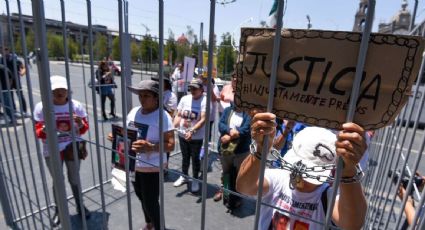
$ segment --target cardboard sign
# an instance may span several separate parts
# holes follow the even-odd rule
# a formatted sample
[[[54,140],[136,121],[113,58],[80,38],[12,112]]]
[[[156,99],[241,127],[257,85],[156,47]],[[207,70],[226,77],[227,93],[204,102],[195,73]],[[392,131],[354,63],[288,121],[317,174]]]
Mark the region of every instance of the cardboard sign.
[[[277,80],[274,92],[273,112],[280,118],[294,120],[312,125],[336,129],[340,127],[345,121],[348,110],[351,90],[355,74],[357,61],[361,40],[361,33],[333,31],[303,30],[283,30],[281,34],[281,42],[280,53],[277,71]],[[407,101],[413,83],[419,71],[424,45],[423,38],[410,36],[383,34],[371,34],[367,56],[354,118],[354,122],[369,130],[377,129],[389,124],[393,121]],[[246,111],[255,108],[266,109],[269,92],[269,82],[271,74],[272,57],[273,53],[274,29],[256,28],[242,28],[240,46],[240,55],[237,67],[237,83],[235,97],[236,106]]]
[[[184,56],[184,68],[179,80],[178,79],[178,84],[179,92],[187,92],[187,86],[189,83],[193,78],[195,68],[195,64],[196,60],[193,58]]]

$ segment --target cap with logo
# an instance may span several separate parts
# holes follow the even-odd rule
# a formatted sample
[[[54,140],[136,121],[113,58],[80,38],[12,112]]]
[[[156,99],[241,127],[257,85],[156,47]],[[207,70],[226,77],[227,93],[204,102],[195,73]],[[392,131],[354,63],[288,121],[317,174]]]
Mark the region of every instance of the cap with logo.
[[[336,134],[328,129],[316,127],[306,127],[295,136],[292,143],[292,147],[283,158],[286,162],[293,165],[300,162],[308,168],[333,164],[335,164],[336,156],[336,148],[335,143],[337,140]],[[327,177],[331,174],[331,170],[314,170],[308,172],[309,175],[315,177]],[[324,183],[314,178],[302,178],[307,182],[318,185],[322,184]]]

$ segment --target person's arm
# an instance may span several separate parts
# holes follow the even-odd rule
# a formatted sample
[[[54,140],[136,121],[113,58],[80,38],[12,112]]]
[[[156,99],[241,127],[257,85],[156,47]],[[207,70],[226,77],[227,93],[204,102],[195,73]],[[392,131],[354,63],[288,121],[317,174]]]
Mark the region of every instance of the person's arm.
[[[345,182],[340,184],[339,189],[340,193],[339,198],[336,202],[334,208],[332,215],[334,221],[337,226],[343,229],[359,229],[363,226],[367,208],[366,200],[360,182],[346,184]],[[336,148],[336,153],[344,160],[344,167],[342,173],[342,177],[351,178],[355,176],[357,172],[356,166],[362,157],[367,148],[367,145],[364,136],[365,132],[363,128],[353,123],[346,123],[342,125],[343,130],[337,135]]]
[[[181,112],[182,111],[178,110],[174,118],[173,123],[173,127],[177,128],[178,127],[179,127],[181,119],[182,119],[181,116]]]
[[[415,213],[414,201],[413,200],[411,196],[409,196],[406,203],[404,210],[406,217],[407,223],[408,221],[409,226],[412,225],[414,219]],[[402,201],[406,192],[404,188],[403,188],[401,184],[399,188],[397,195]]]
[[[281,149],[285,146],[286,140],[286,139],[288,135],[294,127],[295,123],[294,121],[287,121],[285,128],[281,134],[276,139],[275,137],[274,144],[273,144],[276,149]]]
[[[47,137],[45,131],[44,122],[36,121],[35,126],[36,133],[36,137],[40,139],[46,139]]]
[[[236,190],[241,193],[247,195],[256,195],[258,191],[259,185],[259,178],[261,162],[257,157],[250,153],[245,159],[242,164],[239,171],[236,182]],[[272,140],[276,132],[276,128],[275,115],[271,113],[259,113],[253,116],[251,127],[251,136],[253,140],[257,143],[257,156],[261,156],[263,145],[264,136],[269,136],[269,140]],[[269,184],[268,180],[264,177],[263,190],[263,194],[267,194],[269,190]],[[267,148],[269,153],[271,146],[271,142]]]
[[[206,114],[205,112],[201,112],[200,119],[196,124],[192,126],[191,131],[187,132],[186,135],[186,140],[191,140],[193,134],[197,132],[205,123],[206,119]]]

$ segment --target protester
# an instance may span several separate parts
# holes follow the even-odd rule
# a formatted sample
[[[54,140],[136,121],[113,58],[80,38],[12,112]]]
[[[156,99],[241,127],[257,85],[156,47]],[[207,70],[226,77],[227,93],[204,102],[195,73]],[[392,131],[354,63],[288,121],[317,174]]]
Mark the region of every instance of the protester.
[[[210,114],[209,118],[210,128],[209,137],[209,141],[211,141],[212,129],[213,124],[215,120],[217,111],[217,105],[220,100],[220,92],[217,86],[217,85],[214,84],[214,80],[212,78],[212,82],[211,89],[212,89],[211,94],[211,101],[210,99],[211,105]],[[206,74],[203,74],[202,72],[198,75],[202,81],[204,93],[204,95],[207,95],[208,87],[208,78]]]
[[[171,116],[165,110],[159,111],[159,86],[158,82],[151,80],[143,80],[136,85],[128,88],[130,91],[138,95],[141,106],[138,106],[132,109],[127,116],[127,123],[128,127],[137,129],[138,134],[137,141],[133,142],[131,147],[137,154],[135,181],[133,184],[135,192],[141,202],[145,218],[146,225],[143,230],[160,229],[159,178],[160,164],[159,142],[160,138],[159,125],[159,115],[163,112],[163,119],[164,149],[163,158],[164,168],[167,161],[165,153],[173,150],[175,142]]]
[[[21,106],[22,112],[22,116],[26,117],[29,117],[29,114],[27,112],[27,107],[26,100],[23,94],[22,86],[20,78],[25,75],[26,71],[24,64],[18,59],[16,54],[10,53],[10,51],[8,47],[4,48],[4,53],[6,61],[7,68],[9,69],[12,74],[12,82],[11,87],[12,91],[14,89],[16,93],[19,100]],[[13,94],[11,94],[12,96],[12,102],[13,108],[15,111],[15,115],[20,116],[21,116],[21,115],[18,111],[16,106]],[[2,64],[4,59],[0,59],[0,64]]]
[[[306,127],[307,126],[302,123],[296,122],[288,120],[284,120],[276,118],[276,122],[277,120],[276,135],[273,141],[273,147],[278,150],[280,151],[280,156],[283,157],[288,151],[292,146],[293,139],[295,135]],[[279,160],[274,160],[272,164],[276,167],[280,167],[281,165]]]
[[[232,191],[236,191],[236,178],[241,164],[248,154],[251,139],[250,130],[250,125],[251,119],[248,114],[235,108],[232,103],[231,106],[225,109],[219,123],[220,138],[218,151],[220,155],[220,159],[222,167],[222,180],[224,184],[224,188],[228,189]],[[231,211],[241,205],[241,201],[239,197],[225,192],[226,195],[224,201],[225,206]],[[219,190],[214,196],[214,200],[216,201],[220,200],[223,195],[223,190]]]
[[[231,83],[224,85],[221,91],[220,92],[219,114],[219,115],[221,118],[221,114],[225,108],[229,107],[230,105],[234,100],[234,92],[236,88],[236,73],[234,72],[231,77]]]
[[[203,87],[201,79],[193,79],[189,85],[190,94],[183,97],[179,103],[177,109],[177,113],[174,119],[174,127],[178,128],[179,132],[179,141],[182,154],[182,169],[184,176],[180,176],[174,183],[174,187],[178,187],[189,181],[184,177],[188,175],[188,169],[190,164],[190,160],[192,157],[192,173],[193,178],[198,179],[200,170],[200,160],[199,156],[203,141],[205,131],[206,111],[206,98],[203,93]],[[199,189],[199,185],[197,181],[192,181],[191,186],[191,192],[196,193]]]
[[[178,101],[180,101],[183,96],[187,94],[185,87],[186,80],[185,78],[184,80],[182,75],[184,70],[184,66],[182,64],[178,64],[171,77],[171,79],[173,82],[173,88],[176,89]]]
[[[102,115],[104,120],[108,120],[105,109],[106,98],[108,98],[110,102],[110,111],[109,115],[111,115],[113,119],[117,117],[115,113],[115,97],[114,88],[116,88],[117,87],[115,83],[113,74],[110,71],[110,69],[106,61],[101,61],[99,64],[98,69],[96,72],[96,77],[99,85],[99,89],[101,98],[101,103]]]
[[[165,74],[163,78],[164,80],[163,100],[164,105],[164,109],[169,113],[172,118],[174,117],[174,114],[177,108],[177,98],[175,94],[173,93],[171,88],[172,86],[171,81],[168,74]],[[168,170],[168,161],[170,156],[170,152],[167,152],[167,162],[166,167]],[[154,76],[150,78],[155,81],[159,81],[159,77],[158,76]],[[165,174],[168,175],[168,171],[166,171]]]
[[[170,78],[168,74],[165,74],[163,78],[164,79],[164,83],[163,98],[164,107],[170,115],[172,118],[177,108],[177,97],[172,91],[172,86]],[[159,81],[159,77],[157,76],[152,76],[151,79],[158,82]]]
[[[88,131],[89,127],[87,115],[83,105],[79,102],[75,100],[72,100],[73,113],[70,117],[69,110],[69,101],[68,97],[69,93],[66,78],[59,76],[53,76],[50,78],[53,97],[53,108],[58,134],[58,146],[61,157],[61,166],[65,162],[67,170],[68,180],[75,200],[77,213],[81,216],[80,199],[80,191],[78,188],[79,173],[80,165],[80,159],[76,160],[68,160],[65,158],[66,150],[72,146],[71,120],[74,124],[76,133],[77,141],[79,141],[81,136]],[[47,146],[47,136],[45,130],[45,121],[43,111],[43,105],[41,101],[35,106],[34,115],[36,134],[37,138],[41,139],[43,143],[43,154],[45,158],[45,161],[51,175],[54,173],[51,163],[50,154],[58,154],[56,153],[49,153]],[[52,221],[55,225],[59,225],[60,223],[59,215],[57,206],[55,206],[55,210]],[[90,218],[90,213],[87,208],[83,206],[86,219]],[[55,202],[57,205],[57,199],[54,195]]]
[[[15,113],[16,109],[13,93],[11,90],[15,89],[17,95],[20,100],[22,108],[23,116],[26,117],[28,116],[27,112],[27,108],[25,98],[23,94],[20,78],[21,75],[22,77],[25,73],[25,68],[23,64],[17,57],[15,54],[11,54],[8,47],[3,48],[3,55],[0,59],[0,80],[2,95],[2,105],[3,109],[6,114],[6,124],[16,124],[16,117],[20,113]]]
[[[284,157],[287,167],[291,167],[290,171],[278,169],[266,169],[263,186],[263,201],[280,209],[275,209],[268,206],[263,206],[260,218],[259,229],[322,229],[323,226],[308,219],[324,222],[327,209],[327,202],[330,198],[332,188],[326,183],[329,179],[335,162],[336,156],[340,156],[344,162],[344,167],[342,171],[342,179],[339,188],[339,194],[335,203],[332,218],[333,224],[343,229],[360,229],[363,225],[367,206],[360,182],[362,173],[356,167],[367,147],[364,138],[364,130],[359,126],[353,123],[344,123],[338,135],[327,129],[315,127],[307,127],[296,135],[291,149]],[[254,115],[251,124],[251,135],[257,146],[252,147],[251,153],[242,164],[237,180],[237,191],[247,195],[256,195],[258,191],[258,184],[264,137],[268,136],[272,141],[276,131],[275,115],[270,113],[259,113]],[[328,170],[315,170],[314,166],[324,167]],[[271,143],[266,148],[270,151]]]
[[[406,216],[406,220],[402,226],[401,229],[408,229],[408,227],[412,225],[414,220],[415,214],[415,202],[412,196],[408,195],[407,201],[405,206],[404,208],[404,212]],[[401,183],[397,194],[402,201],[406,194],[406,190]],[[418,187],[418,191],[422,192],[425,185],[425,176],[422,176],[418,173],[416,173],[416,177],[421,178],[422,182]],[[420,215],[419,213],[419,218],[417,223],[420,223],[421,218],[425,218],[423,214],[424,214],[425,210],[425,206],[423,206],[419,209]]]

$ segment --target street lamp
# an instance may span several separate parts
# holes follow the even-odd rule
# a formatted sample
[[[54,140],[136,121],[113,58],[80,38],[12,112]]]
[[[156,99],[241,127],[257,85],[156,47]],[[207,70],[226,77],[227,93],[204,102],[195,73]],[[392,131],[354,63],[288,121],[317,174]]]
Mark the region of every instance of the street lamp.
[[[241,22],[232,32],[232,38],[233,40],[232,45],[235,50],[237,50],[237,46],[233,45],[235,44],[235,31],[241,27],[245,24],[249,23],[253,21],[253,17],[251,17]]]
[[[150,57],[149,64],[149,68],[151,71],[152,67],[151,69],[152,59],[152,44],[149,44],[149,59]],[[146,39],[148,34],[150,31],[149,27],[142,23],[141,24],[145,29],[146,30],[145,33],[145,39]]]
[[[310,16],[307,14],[306,17],[308,22],[307,27],[307,29],[310,29],[312,27],[311,20]]]

